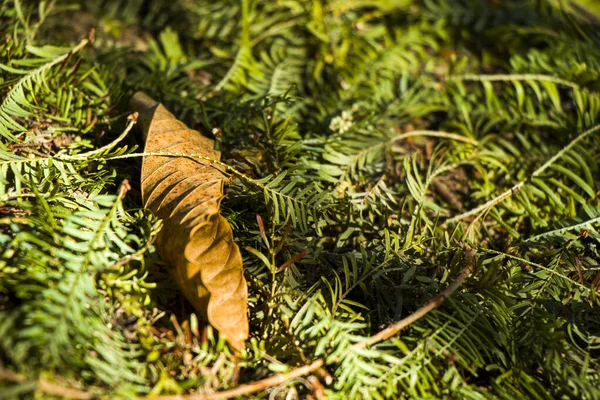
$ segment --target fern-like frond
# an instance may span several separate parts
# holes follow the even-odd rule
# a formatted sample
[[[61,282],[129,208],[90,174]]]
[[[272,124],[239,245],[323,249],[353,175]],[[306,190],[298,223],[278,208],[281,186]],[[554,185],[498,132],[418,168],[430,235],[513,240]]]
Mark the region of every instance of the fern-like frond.
[[[11,264],[11,268],[2,268],[3,291],[28,281],[27,288],[19,292],[19,298],[29,300],[21,306],[2,312],[1,321],[12,326],[12,332],[0,342],[6,355],[21,364],[26,359],[61,369],[61,365],[84,362],[80,367],[87,369],[100,380],[112,386],[125,382],[142,383],[143,379],[136,373],[139,365],[130,357],[136,350],[126,343],[121,335],[109,329],[104,315],[107,305],[102,294],[98,292],[95,281],[97,275],[107,271],[125,257],[136,252],[130,225],[134,220],[122,208],[123,190],[119,196],[98,195],[78,202],[69,202],[59,198],[37,199],[38,206],[47,211],[43,215],[31,217],[21,223],[12,240],[14,252],[3,256],[2,265]]]
[[[67,60],[72,55],[88,44],[88,39],[84,39],[74,47],[69,49],[52,47],[28,47],[28,52],[37,58],[30,58],[9,64],[0,64],[0,69],[21,77],[14,82],[7,81],[11,85],[9,91],[5,94],[0,107],[0,135],[12,142],[18,140],[13,132],[23,133],[28,130],[14,118],[25,118],[33,115],[32,111],[37,107],[28,98],[29,93],[34,92],[36,87],[46,85],[46,79],[52,68]]]

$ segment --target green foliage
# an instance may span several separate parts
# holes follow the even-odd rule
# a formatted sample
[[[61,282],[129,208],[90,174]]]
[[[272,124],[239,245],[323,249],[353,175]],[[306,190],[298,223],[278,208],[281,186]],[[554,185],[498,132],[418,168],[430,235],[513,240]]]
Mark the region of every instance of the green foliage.
[[[135,346],[128,345],[120,332],[111,331],[107,310],[109,305],[96,286],[95,280],[98,274],[118,275],[118,264],[120,260],[133,254],[153,232],[144,232],[144,223],[137,228],[138,221],[125,213],[119,196],[97,195],[75,203],[63,198],[38,198],[33,209],[27,211],[32,214],[10,224],[11,232],[3,235],[5,240],[12,236],[8,253],[3,256],[3,290],[14,296],[15,305],[5,317],[2,328],[3,333],[16,332],[16,336],[4,334],[2,345],[4,353],[12,362],[33,367],[45,366],[61,371],[66,366],[81,369],[81,374],[109,384],[120,382],[142,383],[142,379],[136,374],[140,367],[132,356],[136,355]],[[137,273],[135,285],[141,293],[152,287]],[[112,278],[104,277],[106,286],[119,290]]]
[[[325,359],[325,374],[291,380],[249,397],[293,398],[323,395],[332,398],[600,399],[600,328],[598,294],[600,286],[599,51],[598,18],[584,1],[401,0],[171,1],[160,0],[12,1],[0,10],[3,36],[0,44],[0,390],[10,398],[44,391],[32,384],[38,378],[107,398],[215,392]],[[196,316],[174,286],[166,266],[155,256],[153,244],[162,223],[140,208],[139,175],[142,141],[127,118],[127,100],[135,90],[146,90],[192,127],[215,137],[231,181],[222,207],[243,253],[250,296],[251,339],[239,360]],[[477,267],[461,287],[439,307],[392,338],[368,347],[355,346],[390,324],[409,315],[448,286],[464,267],[463,248],[467,244],[476,250]],[[87,40],[90,27],[96,27],[95,42]],[[26,378],[9,380],[6,370]],[[203,160],[195,155],[163,154]]]

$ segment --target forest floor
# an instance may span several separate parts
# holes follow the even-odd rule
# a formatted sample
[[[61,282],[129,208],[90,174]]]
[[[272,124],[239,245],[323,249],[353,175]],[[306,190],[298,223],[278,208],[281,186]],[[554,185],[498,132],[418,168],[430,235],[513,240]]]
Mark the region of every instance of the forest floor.
[[[600,29],[600,7],[593,1],[541,0],[221,0],[53,0],[43,1],[7,0],[0,9],[0,398],[325,399],[600,399]]]

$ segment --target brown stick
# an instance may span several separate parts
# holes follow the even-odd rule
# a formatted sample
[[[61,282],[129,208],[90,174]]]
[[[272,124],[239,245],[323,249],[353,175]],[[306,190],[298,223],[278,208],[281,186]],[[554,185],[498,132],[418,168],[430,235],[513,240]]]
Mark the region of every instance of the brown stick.
[[[93,395],[87,392],[72,388],[58,385],[42,378],[35,382],[36,389],[43,393],[59,397],[81,400],[93,399]],[[8,381],[16,383],[26,383],[27,379],[21,375],[0,367],[0,380]]]
[[[270,387],[276,386],[294,379],[311,373],[322,367],[325,363],[324,359],[318,359],[309,364],[285,373],[281,373],[262,380],[248,383],[229,390],[222,391],[210,394],[173,395],[171,396],[143,397],[144,400],[221,400],[246,395],[260,391]]]
[[[361,349],[375,344],[388,339],[395,335],[402,330],[406,328],[433,310],[439,307],[443,302],[447,298],[460,287],[476,266],[476,256],[475,251],[468,246],[465,251],[466,265],[457,278],[444,290],[439,294],[430,300],[413,313],[399,321],[391,325],[367,339],[352,346]]]
[[[356,343],[352,347],[359,349],[366,348],[382,341],[388,339],[426,315],[434,309],[439,307],[448,297],[460,287],[475,268],[477,263],[476,252],[471,247],[467,246],[465,250],[465,266],[457,278],[446,289],[405,318],[389,326],[376,334],[361,342]],[[248,395],[289,381],[311,373],[317,371],[325,365],[325,360],[320,358],[307,365],[300,367],[288,372],[277,374],[271,377],[239,386],[233,389],[218,392],[211,394],[197,394],[168,396],[146,397],[140,398],[137,400],[223,400],[238,396]]]

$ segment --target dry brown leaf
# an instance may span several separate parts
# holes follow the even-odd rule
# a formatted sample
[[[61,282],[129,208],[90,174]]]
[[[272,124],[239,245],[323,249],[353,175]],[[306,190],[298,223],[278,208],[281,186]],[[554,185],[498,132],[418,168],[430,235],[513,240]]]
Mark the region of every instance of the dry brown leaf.
[[[157,240],[157,249],[163,260],[173,267],[174,276],[186,297],[194,306],[229,342],[236,349],[242,349],[248,334],[247,299],[247,285],[244,277],[240,252],[233,239],[232,230],[228,222],[219,212],[225,177],[222,172],[209,162],[182,157],[160,156],[144,156],[142,166],[141,188],[144,205],[163,220],[164,227]],[[214,141],[193,130],[178,120],[163,106],[140,91],[131,100],[131,107],[139,113],[139,119],[146,138],[145,153],[156,152],[180,153],[202,155],[215,160],[220,160],[220,152],[214,149]]]

